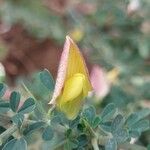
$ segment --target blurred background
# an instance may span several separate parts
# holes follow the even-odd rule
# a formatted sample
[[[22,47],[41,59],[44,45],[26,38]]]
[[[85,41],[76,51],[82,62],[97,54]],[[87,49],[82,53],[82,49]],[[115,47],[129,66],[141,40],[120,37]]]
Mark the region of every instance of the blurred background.
[[[48,68],[55,79],[59,61],[66,35],[69,35],[79,46],[84,55],[89,69],[91,81],[93,85],[95,100],[101,103],[101,107],[111,102],[115,103],[124,111],[128,113],[144,107],[150,107],[150,25],[150,0],[0,0],[0,82],[5,82],[11,86],[15,86],[21,77],[25,77],[45,68]],[[147,145],[150,141],[150,131],[142,135],[141,142]],[[35,91],[37,92],[38,88],[36,87]]]

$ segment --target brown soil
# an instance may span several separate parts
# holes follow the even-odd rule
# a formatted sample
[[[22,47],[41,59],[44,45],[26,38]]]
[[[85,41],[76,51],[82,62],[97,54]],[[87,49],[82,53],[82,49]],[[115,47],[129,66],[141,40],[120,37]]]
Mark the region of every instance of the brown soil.
[[[56,76],[57,69],[58,65],[58,61],[61,53],[61,47],[57,46],[55,42],[50,39],[46,39],[42,41],[36,39],[28,34],[24,28],[20,25],[15,25],[7,32],[2,35],[1,36],[2,41],[7,45],[8,51],[7,55],[2,62],[6,70],[7,79],[11,82],[11,83],[15,81],[16,77],[20,76],[21,75],[26,75],[34,71],[45,68],[49,69],[54,77]]]

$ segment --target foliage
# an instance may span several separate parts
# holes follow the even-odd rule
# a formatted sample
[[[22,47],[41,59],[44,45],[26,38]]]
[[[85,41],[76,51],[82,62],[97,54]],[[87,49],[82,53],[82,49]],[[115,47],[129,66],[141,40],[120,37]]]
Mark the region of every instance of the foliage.
[[[107,0],[105,1],[101,0],[100,2],[96,0],[88,3],[89,5],[93,6],[94,11],[89,14],[79,13],[78,9],[74,8],[68,6],[68,9],[64,15],[58,15],[48,9],[42,5],[42,0],[33,1],[26,0],[14,1],[10,0],[6,0],[0,8],[0,15],[3,22],[9,25],[20,23],[28,30],[30,34],[36,37],[40,37],[41,39],[52,38],[57,42],[63,42],[65,35],[69,33],[70,35],[77,30],[83,35],[81,39],[77,39],[83,49],[87,49],[90,50],[90,60],[95,63],[99,64],[107,70],[108,72],[115,68],[119,73],[117,80],[117,84],[112,87],[112,94],[116,95],[117,92],[125,94],[127,98],[121,100],[114,98],[110,100],[120,105],[128,104],[128,97],[132,97],[132,100],[138,101],[137,105],[140,105],[140,100],[145,99],[149,99],[150,97],[148,90],[150,86],[150,82],[148,77],[149,71],[149,64],[150,46],[149,41],[150,37],[149,30],[149,14],[150,2],[146,0],[140,1],[140,5],[135,12],[130,14],[127,9],[131,1]],[[86,4],[86,1],[82,2]],[[116,85],[118,88],[116,90]]]
[[[96,145],[98,145],[99,149],[116,150],[117,148],[139,150],[145,150],[150,147],[150,129],[149,117],[150,112],[149,108],[142,107],[148,107],[150,98],[149,60],[150,52],[150,42],[149,19],[150,1],[146,0],[140,1],[140,7],[132,13],[127,10],[130,0],[121,1],[119,0],[96,0],[90,1],[84,0],[81,2],[90,4],[94,9],[91,13],[87,13],[89,9],[82,8],[82,11],[72,6],[67,5],[67,9],[64,14],[58,15],[42,5],[44,0],[5,0],[0,7],[0,18],[6,25],[11,26],[17,23],[22,24],[29,34],[37,38],[41,41],[48,38],[52,38],[56,43],[62,43],[66,34],[72,35],[84,50],[88,51],[87,57],[93,63],[98,64],[106,70],[108,76],[111,78],[112,86],[107,96],[103,98],[99,105],[94,105],[95,97],[89,97],[79,115],[75,120],[71,121],[67,120],[65,116],[56,109],[49,111],[50,107],[47,104],[52,95],[54,85],[54,81],[50,73],[46,70],[39,73],[35,73],[30,79],[21,79],[19,83],[22,87],[22,92],[16,90],[12,92],[8,102],[5,99],[5,93],[8,87],[4,84],[0,84],[0,141],[1,145],[0,149],[20,149],[20,144],[22,149],[26,149],[32,145],[32,142],[39,141],[40,145],[39,148],[43,150],[52,149],[63,149],[67,150],[72,149],[92,149],[92,147],[96,150]],[[0,45],[0,51],[7,48]],[[137,141],[133,145],[129,144],[130,141]],[[80,36],[74,36],[77,30]],[[27,94],[26,101],[22,101]]]
[[[1,143],[5,143],[2,149],[5,150],[9,150],[10,148],[16,150],[22,149],[26,150],[30,143],[29,139],[34,137],[34,135],[40,133],[41,136],[36,140],[43,140],[40,149],[47,149],[47,147],[51,147],[51,149],[63,149],[67,150],[76,149],[89,149],[93,146],[94,148],[96,144],[99,148],[102,147],[108,150],[116,150],[118,146],[124,148],[124,143],[126,144],[133,138],[139,138],[142,132],[150,129],[150,122],[146,117],[150,115],[150,110],[145,108],[137,112],[135,112],[127,116],[120,111],[114,103],[110,103],[102,110],[97,109],[93,106],[88,101],[76,119],[72,120],[68,120],[59,110],[46,108],[39,106],[42,101],[37,98],[28,98],[22,103],[22,106],[18,106],[21,102],[21,96],[19,92],[13,91],[10,96],[10,101],[7,102],[3,100],[3,96],[5,92],[4,87],[6,86],[1,82],[1,93],[4,92],[1,95],[0,108],[1,112],[0,116],[2,124],[7,123],[2,118],[8,118],[9,122],[9,127],[4,130],[0,136]],[[47,86],[46,81],[49,81],[53,86],[54,82],[49,72],[44,70],[43,72],[37,73],[35,77],[39,80],[39,85],[42,84],[47,88],[52,90],[54,89],[49,88],[52,86]],[[141,146],[135,145],[136,148],[140,150],[145,150],[147,149]],[[20,138],[17,138],[14,132],[18,132]],[[9,117],[6,112],[14,114],[13,116]],[[93,140],[96,140],[96,143],[91,144]],[[44,116],[42,111],[43,109],[46,114]],[[12,139],[7,139],[11,136],[12,134]],[[42,118],[38,117],[38,116],[42,115]],[[92,101],[93,97],[89,100]],[[28,88],[26,85],[26,91]],[[30,94],[33,92],[30,90]],[[131,147],[135,147],[132,144]],[[27,115],[25,118],[25,113]],[[130,143],[127,144],[130,146]]]

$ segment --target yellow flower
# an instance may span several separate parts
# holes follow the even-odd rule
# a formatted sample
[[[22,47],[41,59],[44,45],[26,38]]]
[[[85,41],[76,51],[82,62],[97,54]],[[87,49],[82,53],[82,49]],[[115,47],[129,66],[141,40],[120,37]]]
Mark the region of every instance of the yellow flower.
[[[50,104],[56,104],[57,108],[64,113],[65,113],[69,120],[70,119],[75,119],[75,118],[78,114],[83,104],[83,100],[88,94],[88,92],[92,90],[92,87],[89,79],[89,75],[87,69],[84,59],[78,47],[77,46],[69,36],[67,36],[66,39],[60,62],[54,92]]]

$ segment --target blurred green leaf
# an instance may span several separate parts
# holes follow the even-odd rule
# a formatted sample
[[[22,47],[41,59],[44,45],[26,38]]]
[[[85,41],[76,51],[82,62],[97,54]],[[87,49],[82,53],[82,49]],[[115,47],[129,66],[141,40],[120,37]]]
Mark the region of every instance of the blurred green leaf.
[[[72,119],[69,123],[69,126],[71,129],[76,128],[80,121],[80,117],[79,116],[77,117],[73,120]]]
[[[25,130],[23,132],[24,135],[28,135],[33,133],[34,131],[39,129],[45,126],[45,122],[41,121],[39,121],[34,123],[33,123],[27,126],[27,128],[25,128]]]
[[[67,140],[66,144],[64,146],[64,150],[69,150],[76,149],[78,145],[78,141],[76,140]]]
[[[129,137],[129,134],[127,130],[125,129],[120,129],[116,130],[113,134],[113,137],[116,139],[117,143],[122,143],[126,141]]]
[[[136,130],[132,130],[134,131],[129,131],[129,136],[133,138],[137,138],[142,134]]]
[[[120,114],[118,114],[113,121],[111,125],[111,129],[112,133],[115,133],[117,129],[118,131],[121,127],[122,129],[122,125],[123,126],[125,121],[123,116]]]
[[[107,103],[105,102],[109,103],[111,102],[115,104],[117,108],[123,108],[125,106],[129,103],[133,101],[134,99],[134,98],[129,92],[127,93],[124,88],[114,85],[116,86],[112,86],[111,90],[108,95],[104,98],[104,103]]]
[[[12,111],[16,112],[18,108],[20,101],[21,96],[19,92],[14,91],[14,92],[11,93],[10,100],[10,107]]]
[[[92,125],[93,121],[94,120],[96,115],[96,111],[94,107],[92,106],[89,107],[83,110],[82,114],[83,118],[85,118],[89,123],[90,124]]]
[[[144,108],[146,109],[143,109],[140,111],[134,113],[129,116],[126,121],[126,125],[130,127],[131,126],[140,120],[148,116],[149,114],[150,116],[150,109],[148,108]]]
[[[27,88],[29,92],[30,90],[30,92],[34,97],[36,99],[39,101],[43,100],[42,101],[42,104],[44,104],[44,101],[47,105],[49,98],[50,100],[51,93],[49,89],[41,82],[40,76],[40,72],[36,72],[32,74],[29,78],[30,79],[24,78],[23,79],[23,80],[24,81],[20,80],[22,84],[23,81],[23,86],[25,87],[25,91]]]
[[[77,139],[78,143],[78,147],[84,147],[88,142],[87,136],[84,134],[80,135]]]
[[[0,83],[0,98],[3,97],[6,91],[6,85],[2,83]]]
[[[0,144],[0,149],[2,150],[2,149],[6,143],[7,143],[11,140],[15,138],[11,135],[1,146]],[[3,127],[1,125],[0,128],[0,134],[1,134],[5,131],[7,130]]]
[[[101,114],[102,121],[105,122],[109,120],[109,119],[113,117],[113,116],[117,110],[114,104],[112,103],[111,103],[107,105],[103,110]]]
[[[136,114],[132,114],[127,118],[126,123],[127,124],[125,125],[130,126],[138,121],[138,115]]]
[[[145,108],[137,112],[134,113],[138,116],[138,120],[142,119],[148,116],[149,114],[150,116],[150,109],[149,108]]]
[[[130,127],[130,130],[136,131],[140,132],[140,133],[149,129],[150,129],[150,124],[149,120],[139,120],[141,121],[137,122]]]
[[[85,124],[81,123],[80,122],[77,126],[78,131],[82,133],[83,133],[85,128]]]
[[[46,110],[44,106],[46,106],[41,102],[43,101],[37,101],[36,99],[35,104],[36,102],[36,106],[34,110],[34,117],[39,120],[42,120],[46,114],[47,108]]]
[[[92,126],[94,128],[95,128],[101,123],[102,119],[98,116],[97,115],[93,121]]]
[[[13,139],[7,143],[5,145],[2,150],[27,150],[27,143],[24,138],[19,138],[21,139]]]
[[[43,132],[42,137],[45,141],[48,141],[52,139],[54,135],[54,132],[51,126],[47,126]]]
[[[107,132],[111,132],[111,124],[113,123],[109,122],[104,122],[106,123],[101,123],[100,126],[103,130]]]
[[[150,143],[147,147],[147,150],[150,150]]]
[[[69,128],[69,130],[68,128],[65,134],[68,139],[71,135],[72,131],[73,130]]]
[[[33,98],[28,98],[24,103],[20,109],[19,108],[18,113],[20,113],[24,114],[29,113],[33,111],[35,107],[35,102]]]
[[[5,113],[9,111],[10,109],[9,104],[10,103],[2,100],[0,102],[0,113]]]
[[[55,90],[54,89],[54,84],[55,86],[54,80],[52,76],[48,70],[46,68],[44,71],[40,72],[40,78],[42,83],[51,91]]]
[[[60,116],[54,116],[51,120],[51,125],[54,126],[61,123],[61,119]]]
[[[105,146],[105,150],[117,150],[117,143],[115,139],[113,138],[114,139],[109,139]]]
[[[10,119],[14,122],[12,123],[14,123],[18,125],[19,126],[21,126],[23,122],[24,118],[24,115],[20,113],[19,113],[15,115]]]

